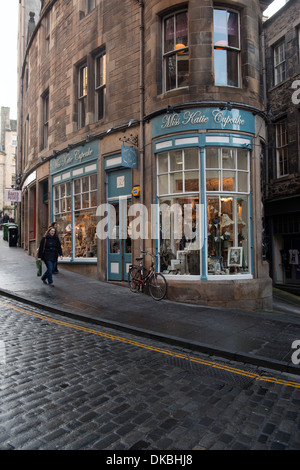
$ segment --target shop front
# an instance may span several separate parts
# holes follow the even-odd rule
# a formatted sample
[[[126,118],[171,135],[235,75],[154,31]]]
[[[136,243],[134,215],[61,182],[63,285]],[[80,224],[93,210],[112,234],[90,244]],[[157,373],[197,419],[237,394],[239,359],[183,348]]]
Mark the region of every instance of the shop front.
[[[62,245],[64,267],[89,275],[96,278],[97,274],[97,238],[96,231],[97,221],[96,216],[98,187],[97,183],[98,177],[98,142],[94,141],[86,145],[77,147],[52,159],[50,164],[51,192],[51,219],[57,222],[58,232]]]
[[[253,218],[253,188],[259,187],[254,180],[256,174],[254,161],[255,117],[253,113],[242,109],[222,110],[215,108],[202,108],[182,111],[155,117],[152,122],[152,135],[156,169],[156,197],[159,208],[159,228],[157,247],[159,253],[160,269],[166,276],[175,296],[189,297],[186,292],[190,292],[190,300],[196,299],[217,305],[224,304],[224,299],[238,299],[237,290],[244,291],[247,285],[250,305],[252,297],[254,302],[257,297],[264,296],[254,280],[256,276],[254,259],[255,253]],[[253,290],[249,287],[252,281]]]

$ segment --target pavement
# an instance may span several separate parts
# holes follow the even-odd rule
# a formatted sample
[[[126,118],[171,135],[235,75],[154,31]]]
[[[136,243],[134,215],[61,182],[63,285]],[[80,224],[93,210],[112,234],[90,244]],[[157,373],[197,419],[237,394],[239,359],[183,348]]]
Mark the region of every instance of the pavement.
[[[0,295],[8,297],[62,316],[113,329],[141,337],[148,338],[189,351],[199,352],[215,357],[300,376],[300,365],[292,363],[292,354],[297,351],[291,347],[295,340],[300,340],[300,297],[274,288],[273,311],[253,312],[180,303],[166,299],[156,302],[147,294],[131,292],[126,283],[103,282],[63,269],[64,264],[59,264],[59,273],[54,276],[54,288],[44,285],[38,276],[34,257],[30,256],[20,247],[9,247],[8,242],[4,241],[0,230]]]

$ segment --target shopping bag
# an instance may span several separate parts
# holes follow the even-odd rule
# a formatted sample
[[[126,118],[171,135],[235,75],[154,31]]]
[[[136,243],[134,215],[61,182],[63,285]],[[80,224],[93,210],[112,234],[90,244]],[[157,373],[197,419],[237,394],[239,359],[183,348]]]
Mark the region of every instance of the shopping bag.
[[[42,274],[42,264],[41,260],[36,260],[37,273],[37,277],[38,276],[40,277]]]

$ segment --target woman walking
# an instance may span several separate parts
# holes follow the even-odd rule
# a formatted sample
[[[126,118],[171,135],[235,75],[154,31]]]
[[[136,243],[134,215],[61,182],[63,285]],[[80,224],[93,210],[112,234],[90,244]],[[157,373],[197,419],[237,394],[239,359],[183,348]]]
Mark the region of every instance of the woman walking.
[[[42,282],[47,285],[46,279],[48,280],[48,284],[52,287],[54,287],[53,280],[52,276],[54,271],[58,256],[60,255],[62,259],[62,250],[59,238],[55,236],[55,228],[50,226],[41,241],[38,252],[38,259],[42,260],[45,262],[47,269],[41,278]]]

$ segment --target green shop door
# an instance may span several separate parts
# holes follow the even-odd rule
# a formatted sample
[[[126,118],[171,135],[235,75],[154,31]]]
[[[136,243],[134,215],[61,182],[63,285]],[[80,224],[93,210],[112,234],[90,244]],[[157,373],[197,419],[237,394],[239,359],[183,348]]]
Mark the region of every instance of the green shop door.
[[[128,216],[128,211],[131,201],[130,197],[131,185],[131,169],[121,169],[110,172],[108,175],[108,189],[109,205],[111,212],[109,219],[110,221],[108,245],[108,280],[127,280],[129,266],[132,262],[131,245],[131,239],[129,236],[130,219]]]

